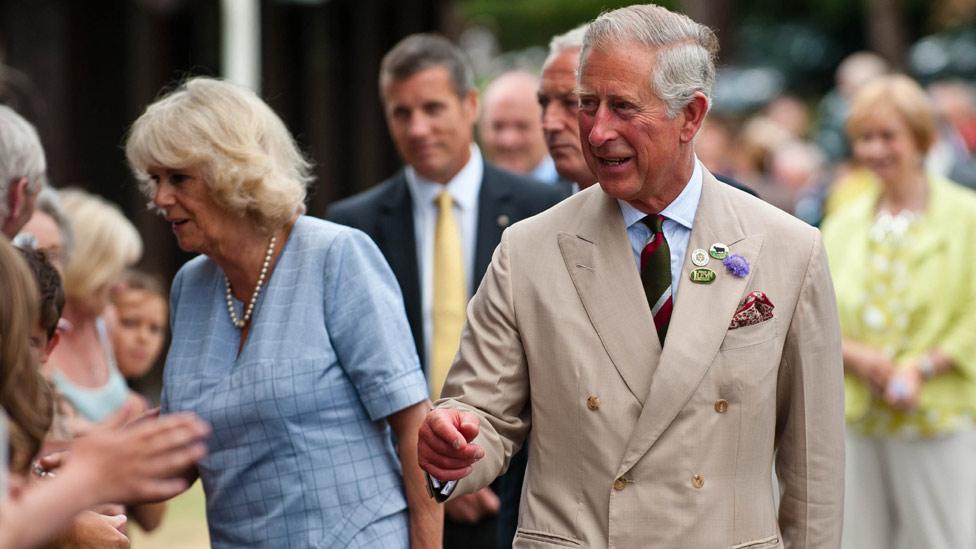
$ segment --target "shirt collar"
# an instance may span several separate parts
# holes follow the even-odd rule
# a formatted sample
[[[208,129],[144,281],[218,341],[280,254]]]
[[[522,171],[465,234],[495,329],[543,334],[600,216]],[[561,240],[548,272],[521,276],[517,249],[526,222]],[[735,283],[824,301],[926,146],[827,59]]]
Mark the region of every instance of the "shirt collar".
[[[689,180],[679,195],[659,213],[690,230],[696,213],[702,190],[703,176],[701,165],[695,155],[693,171]],[[647,214],[641,211],[625,201],[618,199],[618,203],[623,215],[625,227],[629,227],[641,221]]]
[[[470,144],[470,159],[465,165],[446,185],[428,180],[419,175],[413,167],[408,165],[405,170],[406,179],[413,199],[418,204],[432,204],[441,191],[446,190],[452,197],[456,205],[463,210],[473,210],[476,206],[484,171],[484,163],[479,147],[475,144]]]

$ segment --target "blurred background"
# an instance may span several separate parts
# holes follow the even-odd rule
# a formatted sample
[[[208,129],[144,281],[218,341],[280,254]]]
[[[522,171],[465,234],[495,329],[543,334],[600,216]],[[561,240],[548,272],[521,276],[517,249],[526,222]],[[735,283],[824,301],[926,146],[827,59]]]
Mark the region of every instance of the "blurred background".
[[[147,248],[140,267],[169,279],[188,257],[177,249],[167,224],[149,212],[125,164],[122,146],[127,127],[157,95],[190,75],[217,75],[256,89],[281,116],[315,164],[316,181],[309,200],[309,213],[320,216],[330,202],[371,186],[392,174],[400,165],[383,121],[376,81],[380,57],[405,35],[422,31],[440,32],[457,41],[470,54],[480,86],[508,68],[540,69],[550,38],[609,9],[633,3],[605,0],[0,0],[0,99],[37,125],[48,157],[50,181],[54,187],[79,186],[119,203],[143,235]],[[875,52],[892,67],[944,92],[943,113],[961,143],[944,170],[971,168],[972,151],[976,148],[976,113],[971,86],[976,79],[976,0],[675,0],[661,3],[715,29],[721,42],[720,71],[709,125],[699,139],[700,157],[711,170],[728,172],[758,188],[767,199],[816,224],[819,213],[806,213],[796,197],[833,176],[829,171],[847,156],[840,128],[845,83],[837,68],[852,52]],[[207,547],[201,495],[198,488],[171,509],[169,520],[159,533],[135,538],[139,547]],[[140,386],[151,400],[158,397],[159,367]],[[772,178],[796,192],[779,201],[780,187]]]

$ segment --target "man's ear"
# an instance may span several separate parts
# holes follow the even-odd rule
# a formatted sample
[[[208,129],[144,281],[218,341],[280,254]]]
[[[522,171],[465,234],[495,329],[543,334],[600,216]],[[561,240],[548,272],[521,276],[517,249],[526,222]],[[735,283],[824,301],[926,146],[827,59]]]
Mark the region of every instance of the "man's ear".
[[[684,119],[680,135],[681,141],[685,143],[690,143],[694,138],[701,127],[708,111],[709,100],[701,91],[695,92],[691,100],[682,110],[681,115]]]
[[[29,181],[25,176],[11,181],[6,196],[1,198],[6,201],[7,213],[6,218],[0,218],[0,233],[5,234],[9,238],[13,238],[23,225],[21,218],[23,210],[28,205],[28,193],[27,189]]]
[[[27,189],[29,182],[26,177],[21,177],[12,182],[8,195],[8,205],[11,218],[20,214],[27,201],[28,195]]]

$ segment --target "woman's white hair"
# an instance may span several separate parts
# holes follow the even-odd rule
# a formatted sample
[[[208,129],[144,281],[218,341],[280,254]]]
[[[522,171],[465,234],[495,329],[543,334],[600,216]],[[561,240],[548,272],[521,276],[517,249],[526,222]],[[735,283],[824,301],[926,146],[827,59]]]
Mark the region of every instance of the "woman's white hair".
[[[229,210],[251,218],[259,228],[269,233],[281,227],[296,214],[304,213],[307,188],[312,179],[310,163],[302,154],[281,119],[250,89],[211,78],[200,77],[189,80],[148,107],[132,126],[126,142],[126,155],[131,168],[148,196],[153,197],[155,187],[146,170],[151,167],[178,169],[198,168],[216,203]]]
[[[635,43],[644,46],[653,52],[656,57],[651,80],[654,92],[666,105],[668,116],[673,117],[690,102],[695,92],[700,92],[710,99],[715,77],[715,60],[719,45],[716,37],[712,30],[682,14],[675,13],[657,5],[634,5],[603,13],[590,24],[585,36],[580,66],[585,65],[587,54],[594,48],[612,44]]]
[[[12,109],[4,105],[0,105],[0,198],[0,222],[8,216],[6,196],[11,182],[21,178],[28,178],[28,192],[35,195],[42,186],[46,171],[46,162],[44,152],[37,132],[34,126]]]

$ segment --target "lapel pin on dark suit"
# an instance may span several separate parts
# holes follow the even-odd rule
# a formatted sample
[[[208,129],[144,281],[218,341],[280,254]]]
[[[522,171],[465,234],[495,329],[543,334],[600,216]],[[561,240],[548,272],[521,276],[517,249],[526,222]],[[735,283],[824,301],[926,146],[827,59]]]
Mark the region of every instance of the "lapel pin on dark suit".
[[[505,214],[500,214],[496,220],[499,227],[503,228],[507,227],[510,223],[510,217]]]

